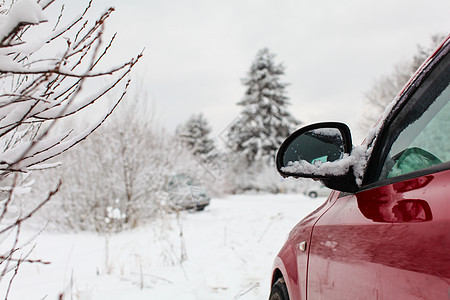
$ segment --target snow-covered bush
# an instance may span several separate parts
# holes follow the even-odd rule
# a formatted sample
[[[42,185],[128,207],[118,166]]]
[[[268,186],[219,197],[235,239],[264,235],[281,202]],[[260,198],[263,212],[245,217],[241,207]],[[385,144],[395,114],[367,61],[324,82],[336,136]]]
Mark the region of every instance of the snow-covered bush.
[[[47,14],[48,8],[58,4],[55,0],[40,1],[32,0],[6,1],[0,2],[0,189],[2,193],[0,201],[0,281],[9,275],[11,283],[22,263],[40,262],[28,259],[29,253],[21,245],[18,238],[23,222],[29,219],[51,199],[60,188],[60,184],[55,181],[50,192],[32,207],[27,208],[16,200],[16,195],[28,192],[32,182],[28,176],[31,171],[55,167],[57,163],[48,163],[51,159],[59,155],[85,139],[104,122],[124,96],[128,82],[128,75],[140,56],[127,62],[106,70],[99,70],[99,64],[105,56],[112,43],[102,43],[104,23],[114,10],[110,8],[94,22],[89,22],[85,19],[92,2],[87,3],[79,15],[71,19],[64,18],[62,3],[57,15]],[[119,91],[109,109],[95,121],[79,132],[71,130],[52,136],[51,131],[55,126],[57,120],[73,116],[117,89]],[[81,88],[97,80],[102,81],[101,88],[93,89],[89,97]]]
[[[87,140],[74,150],[63,154],[64,164],[60,167],[40,174],[39,181],[44,181],[51,185],[51,178],[61,178],[63,182],[59,193],[55,196],[55,200],[42,210],[39,219],[50,220],[49,226],[56,226],[60,230],[64,228],[76,231],[85,230],[101,232],[116,232],[151,221],[162,212],[171,212],[170,190],[168,186],[171,179],[180,174],[188,174],[210,195],[210,171],[195,157],[177,137],[167,132],[157,124],[145,97],[138,94],[123,102],[107,122]]]

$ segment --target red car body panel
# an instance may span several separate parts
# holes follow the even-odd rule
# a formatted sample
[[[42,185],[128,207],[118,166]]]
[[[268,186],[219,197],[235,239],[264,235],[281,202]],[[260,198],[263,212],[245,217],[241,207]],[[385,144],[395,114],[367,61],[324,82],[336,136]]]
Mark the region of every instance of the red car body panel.
[[[304,299],[447,299],[449,294],[450,274],[450,236],[448,232],[450,225],[450,203],[447,195],[450,178],[450,170],[360,192],[355,195],[339,197],[340,192],[333,192],[324,204],[294,227],[274,263],[274,268],[280,271],[284,276],[291,300]],[[299,244],[305,240],[309,246],[304,252],[299,248]]]
[[[340,192],[333,191],[330,195],[327,201],[317,209],[306,217],[293,228],[286,243],[280,251],[274,262],[274,269],[279,270],[285,279],[286,283],[291,299],[306,299],[306,293],[308,257],[308,251],[304,251],[300,250],[299,245],[302,242],[306,242],[306,245],[309,245],[313,226],[318,220],[333,204],[336,199],[333,194],[337,196]],[[278,277],[274,276],[273,281],[274,283]]]
[[[307,299],[447,299],[449,295],[450,271],[450,236],[448,232],[450,228],[450,203],[447,195],[450,178],[450,170],[368,190],[337,199],[331,209],[318,220],[313,229],[308,270]]]

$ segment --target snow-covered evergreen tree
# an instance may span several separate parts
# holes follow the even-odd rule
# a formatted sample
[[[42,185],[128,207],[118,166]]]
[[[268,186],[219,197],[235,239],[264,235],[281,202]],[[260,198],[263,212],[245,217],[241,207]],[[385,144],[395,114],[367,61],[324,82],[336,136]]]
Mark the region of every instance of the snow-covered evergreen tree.
[[[182,141],[193,154],[203,162],[207,163],[214,159],[214,158],[218,154],[215,146],[214,140],[210,138],[211,130],[207,120],[202,113],[194,114],[181,126],[177,130],[177,134],[181,139]]]
[[[298,123],[286,108],[289,103],[286,93],[286,88],[287,84],[281,81],[281,76],[284,75],[284,66],[281,64],[276,64],[274,60],[275,55],[269,52],[266,47],[258,52],[256,58],[252,64],[248,73],[247,77],[242,80],[243,84],[247,87],[244,97],[238,104],[244,108],[237,120],[229,129],[227,135],[228,141],[228,145],[233,151],[243,154],[249,166],[253,165],[254,162],[262,160],[269,164],[273,163],[275,154],[282,141],[287,137]]]

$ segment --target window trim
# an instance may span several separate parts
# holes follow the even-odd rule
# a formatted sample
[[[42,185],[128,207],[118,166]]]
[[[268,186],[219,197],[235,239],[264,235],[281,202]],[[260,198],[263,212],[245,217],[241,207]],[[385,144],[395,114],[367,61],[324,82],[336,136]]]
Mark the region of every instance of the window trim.
[[[430,175],[445,171],[450,170],[450,162],[446,162],[441,164],[422,169],[416,171],[390,178],[385,179],[375,182],[362,186],[358,192],[360,192],[374,188],[380,187],[400,182],[428,175]]]

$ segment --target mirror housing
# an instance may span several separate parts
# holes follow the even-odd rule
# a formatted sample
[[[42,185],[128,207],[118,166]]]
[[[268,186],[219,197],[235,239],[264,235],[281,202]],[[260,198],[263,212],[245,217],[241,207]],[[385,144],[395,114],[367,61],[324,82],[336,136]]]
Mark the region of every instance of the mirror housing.
[[[281,145],[277,153],[276,164],[278,172],[284,177],[296,177],[311,178],[321,180],[326,187],[340,191],[347,192],[356,192],[357,186],[353,171],[353,161],[350,156],[352,149],[352,142],[350,130],[346,124],[335,122],[326,122],[313,124],[302,128],[291,134]]]

